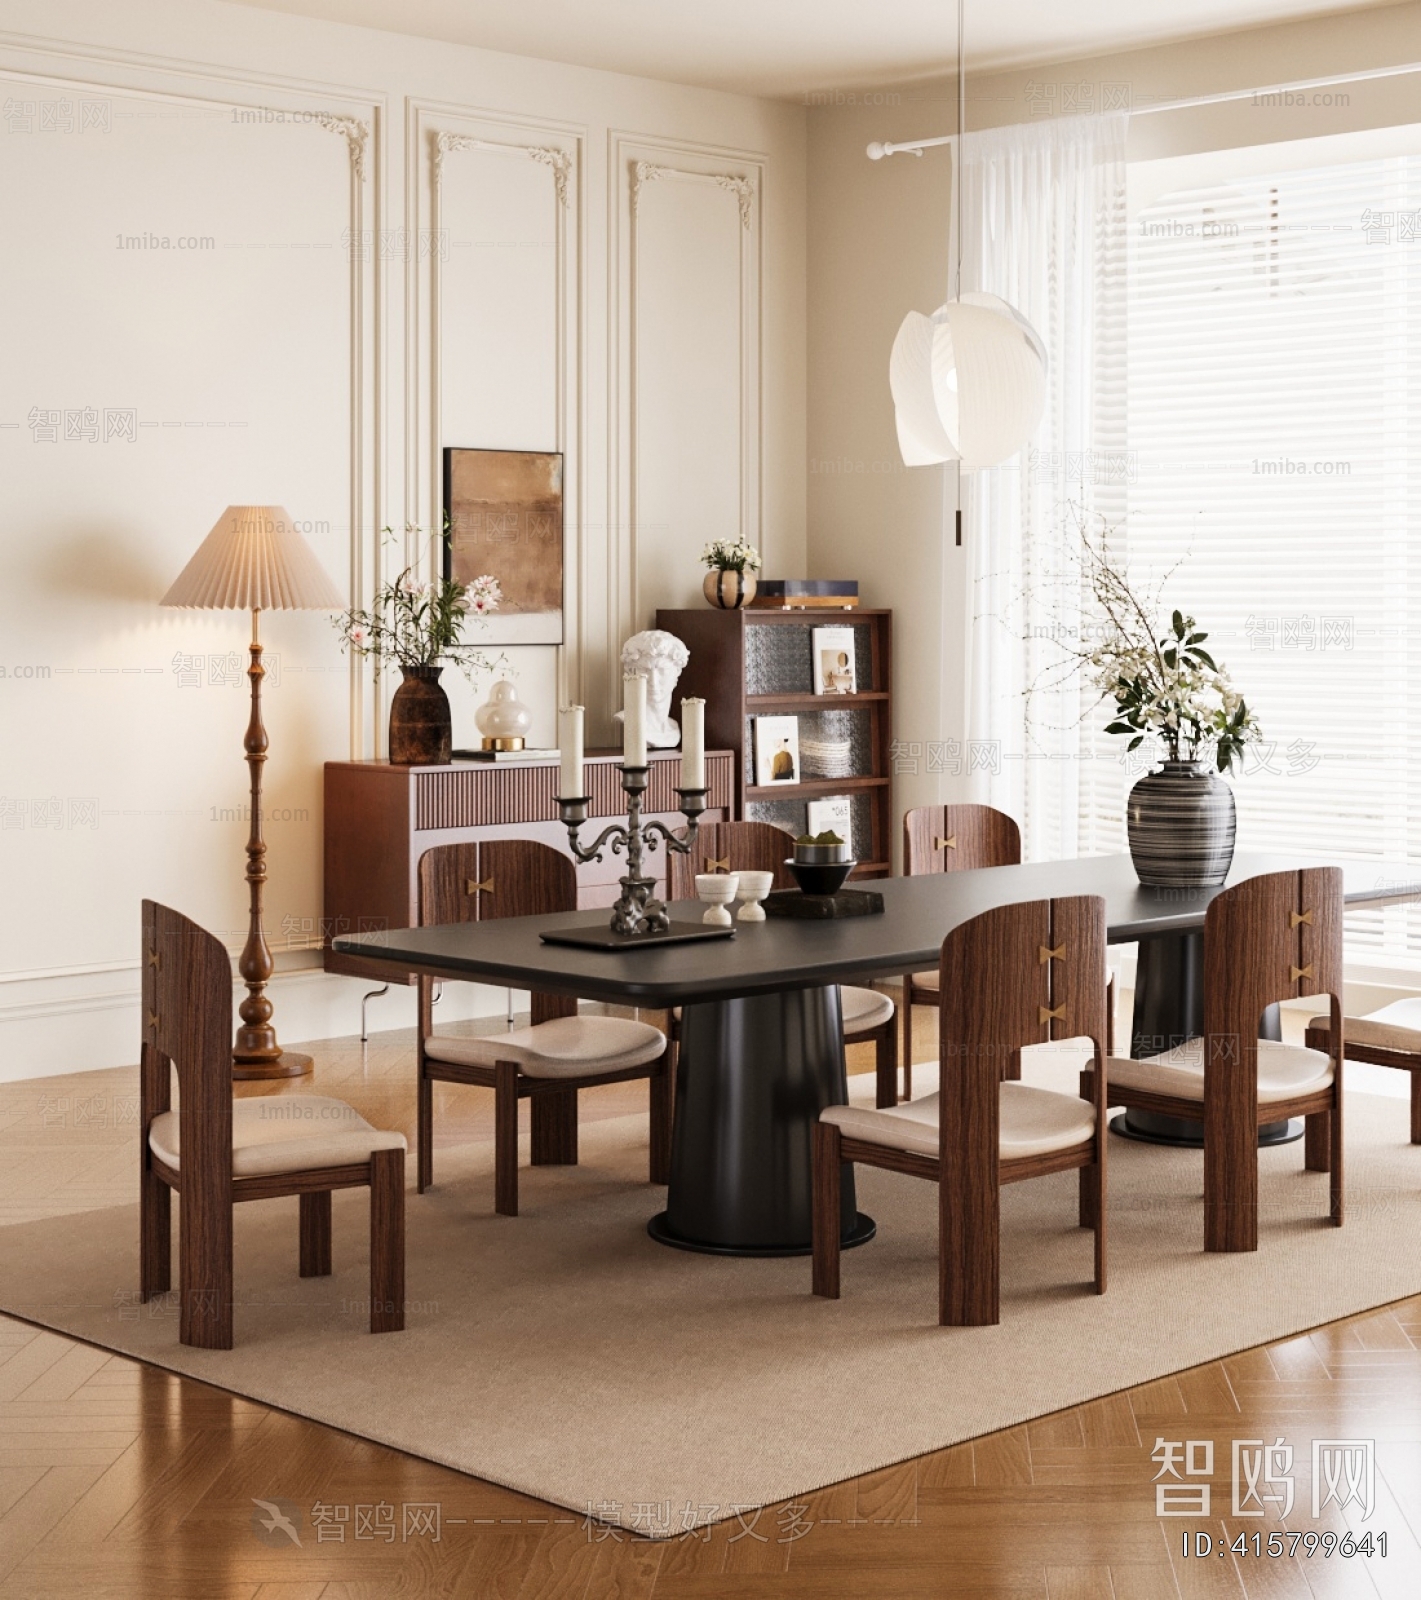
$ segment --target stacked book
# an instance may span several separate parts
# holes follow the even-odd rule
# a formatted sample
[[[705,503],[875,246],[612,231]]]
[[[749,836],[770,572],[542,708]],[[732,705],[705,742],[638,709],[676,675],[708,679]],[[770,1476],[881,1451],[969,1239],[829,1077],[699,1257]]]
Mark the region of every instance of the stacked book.
[[[750,606],[755,609],[798,609],[805,608],[850,609],[859,606],[859,586],[857,580],[799,579],[780,579],[760,578]]]

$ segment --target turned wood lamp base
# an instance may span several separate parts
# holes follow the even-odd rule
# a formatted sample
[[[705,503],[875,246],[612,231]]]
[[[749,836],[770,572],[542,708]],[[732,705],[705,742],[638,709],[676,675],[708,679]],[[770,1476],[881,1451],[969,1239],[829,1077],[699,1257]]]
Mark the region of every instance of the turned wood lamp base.
[[[265,1061],[233,1061],[232,1076],[235,1081],[252,1080],[265,1080],[297,1077],[311,1073],[313,1069],[313,1056],[284,1049],[276,1058]]]

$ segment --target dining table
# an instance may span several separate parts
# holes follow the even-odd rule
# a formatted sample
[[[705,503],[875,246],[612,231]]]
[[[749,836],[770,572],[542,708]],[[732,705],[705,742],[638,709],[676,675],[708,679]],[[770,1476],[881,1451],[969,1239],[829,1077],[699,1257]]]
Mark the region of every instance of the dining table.
[[[1109,855],[876,880],[858,886],[882,896],[881,913],[823,920],[782,916],[735,924],[732,937],[605,949],[546,942],[542,935],[606,926],[606,909],[338,936],[332,947],[403,977],[415,973],[637,1008],[682,1008],[671,1165],[665,1208],[647,1223],[652,1238],[680,1249],[743,1256],[805,1255],[811,1248],[811,1144],[820,1111],[848,1100],[839,988],[937,967],[944,936],[976,915],[1005,904],[1080,895],[1103,896],[1110,944],[1138,943],[1131,1053],[1153,1054],[1203,1032],[1202,945],[1206,908],[1221,888],[1160,888],[1141,885],[1129,855]],[[1339,860],[1348,907],[1379,906],[1421,898],[1421,868]],[[1269,872],[1332,864],[1316,857],[1242,851],[1234,857],[1226,884]],[[873,1237],[874,1220],[858,1210],[851,1167],[841,1189],[841,1238],[847,1248]],[[700,922],[701,905],[672,904],[672,920]],[[1132,1130],[1137,1137],[1159,1137],[1147,1127]]]

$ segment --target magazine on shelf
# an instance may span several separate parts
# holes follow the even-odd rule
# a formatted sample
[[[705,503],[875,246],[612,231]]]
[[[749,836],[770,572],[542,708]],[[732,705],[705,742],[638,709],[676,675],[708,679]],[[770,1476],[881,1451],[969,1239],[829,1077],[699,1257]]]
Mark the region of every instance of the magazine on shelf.
[[[808,801],[806,807],[806,833],[813,837],[830,830],[852,849],[853,841],[852,818],[852,802],[849,796],[832,796]]]
[[[813,689],[816,694],[856,694],[857,688],[854,629],[847,627],[819,627],[811,630],[811,647],[813,663]]]
[[[766,716],[754,717],[755,772],[757,785],[796,784],[800,781],[799,720],[796,716]]]

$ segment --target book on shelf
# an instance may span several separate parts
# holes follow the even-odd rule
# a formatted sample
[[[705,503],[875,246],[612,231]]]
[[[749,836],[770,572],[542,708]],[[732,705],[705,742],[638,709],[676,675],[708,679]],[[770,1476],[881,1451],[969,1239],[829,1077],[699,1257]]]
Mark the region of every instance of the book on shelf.
[[[756,594],[749,604],[751,609],[853,608],[859,605],[859,585],[857,580],[805,579],[780,579],[762,578],[757,581]]]
[[[521,750],[507,751],[476,749],[455,749],[451,751],[451,759],[456,762],[495,763],[517,763],[521,762],[540,763],[560,761],[561,753],[559,749],[525,747]]]
[[[794,784],[800,782],[799,719],[795,716],[781,716],[763,715],[754,717],[755,772],[757,785]]]
[[[853,627],[816,627],[810,631],[814,694],[856,694],[857,690],[855,636]]]
[[[806,806],[806,832],[811,836],[817,836],[827,831],[835,834],[853,849],[852,804],[849,796],[831,796],[807,801]]]

